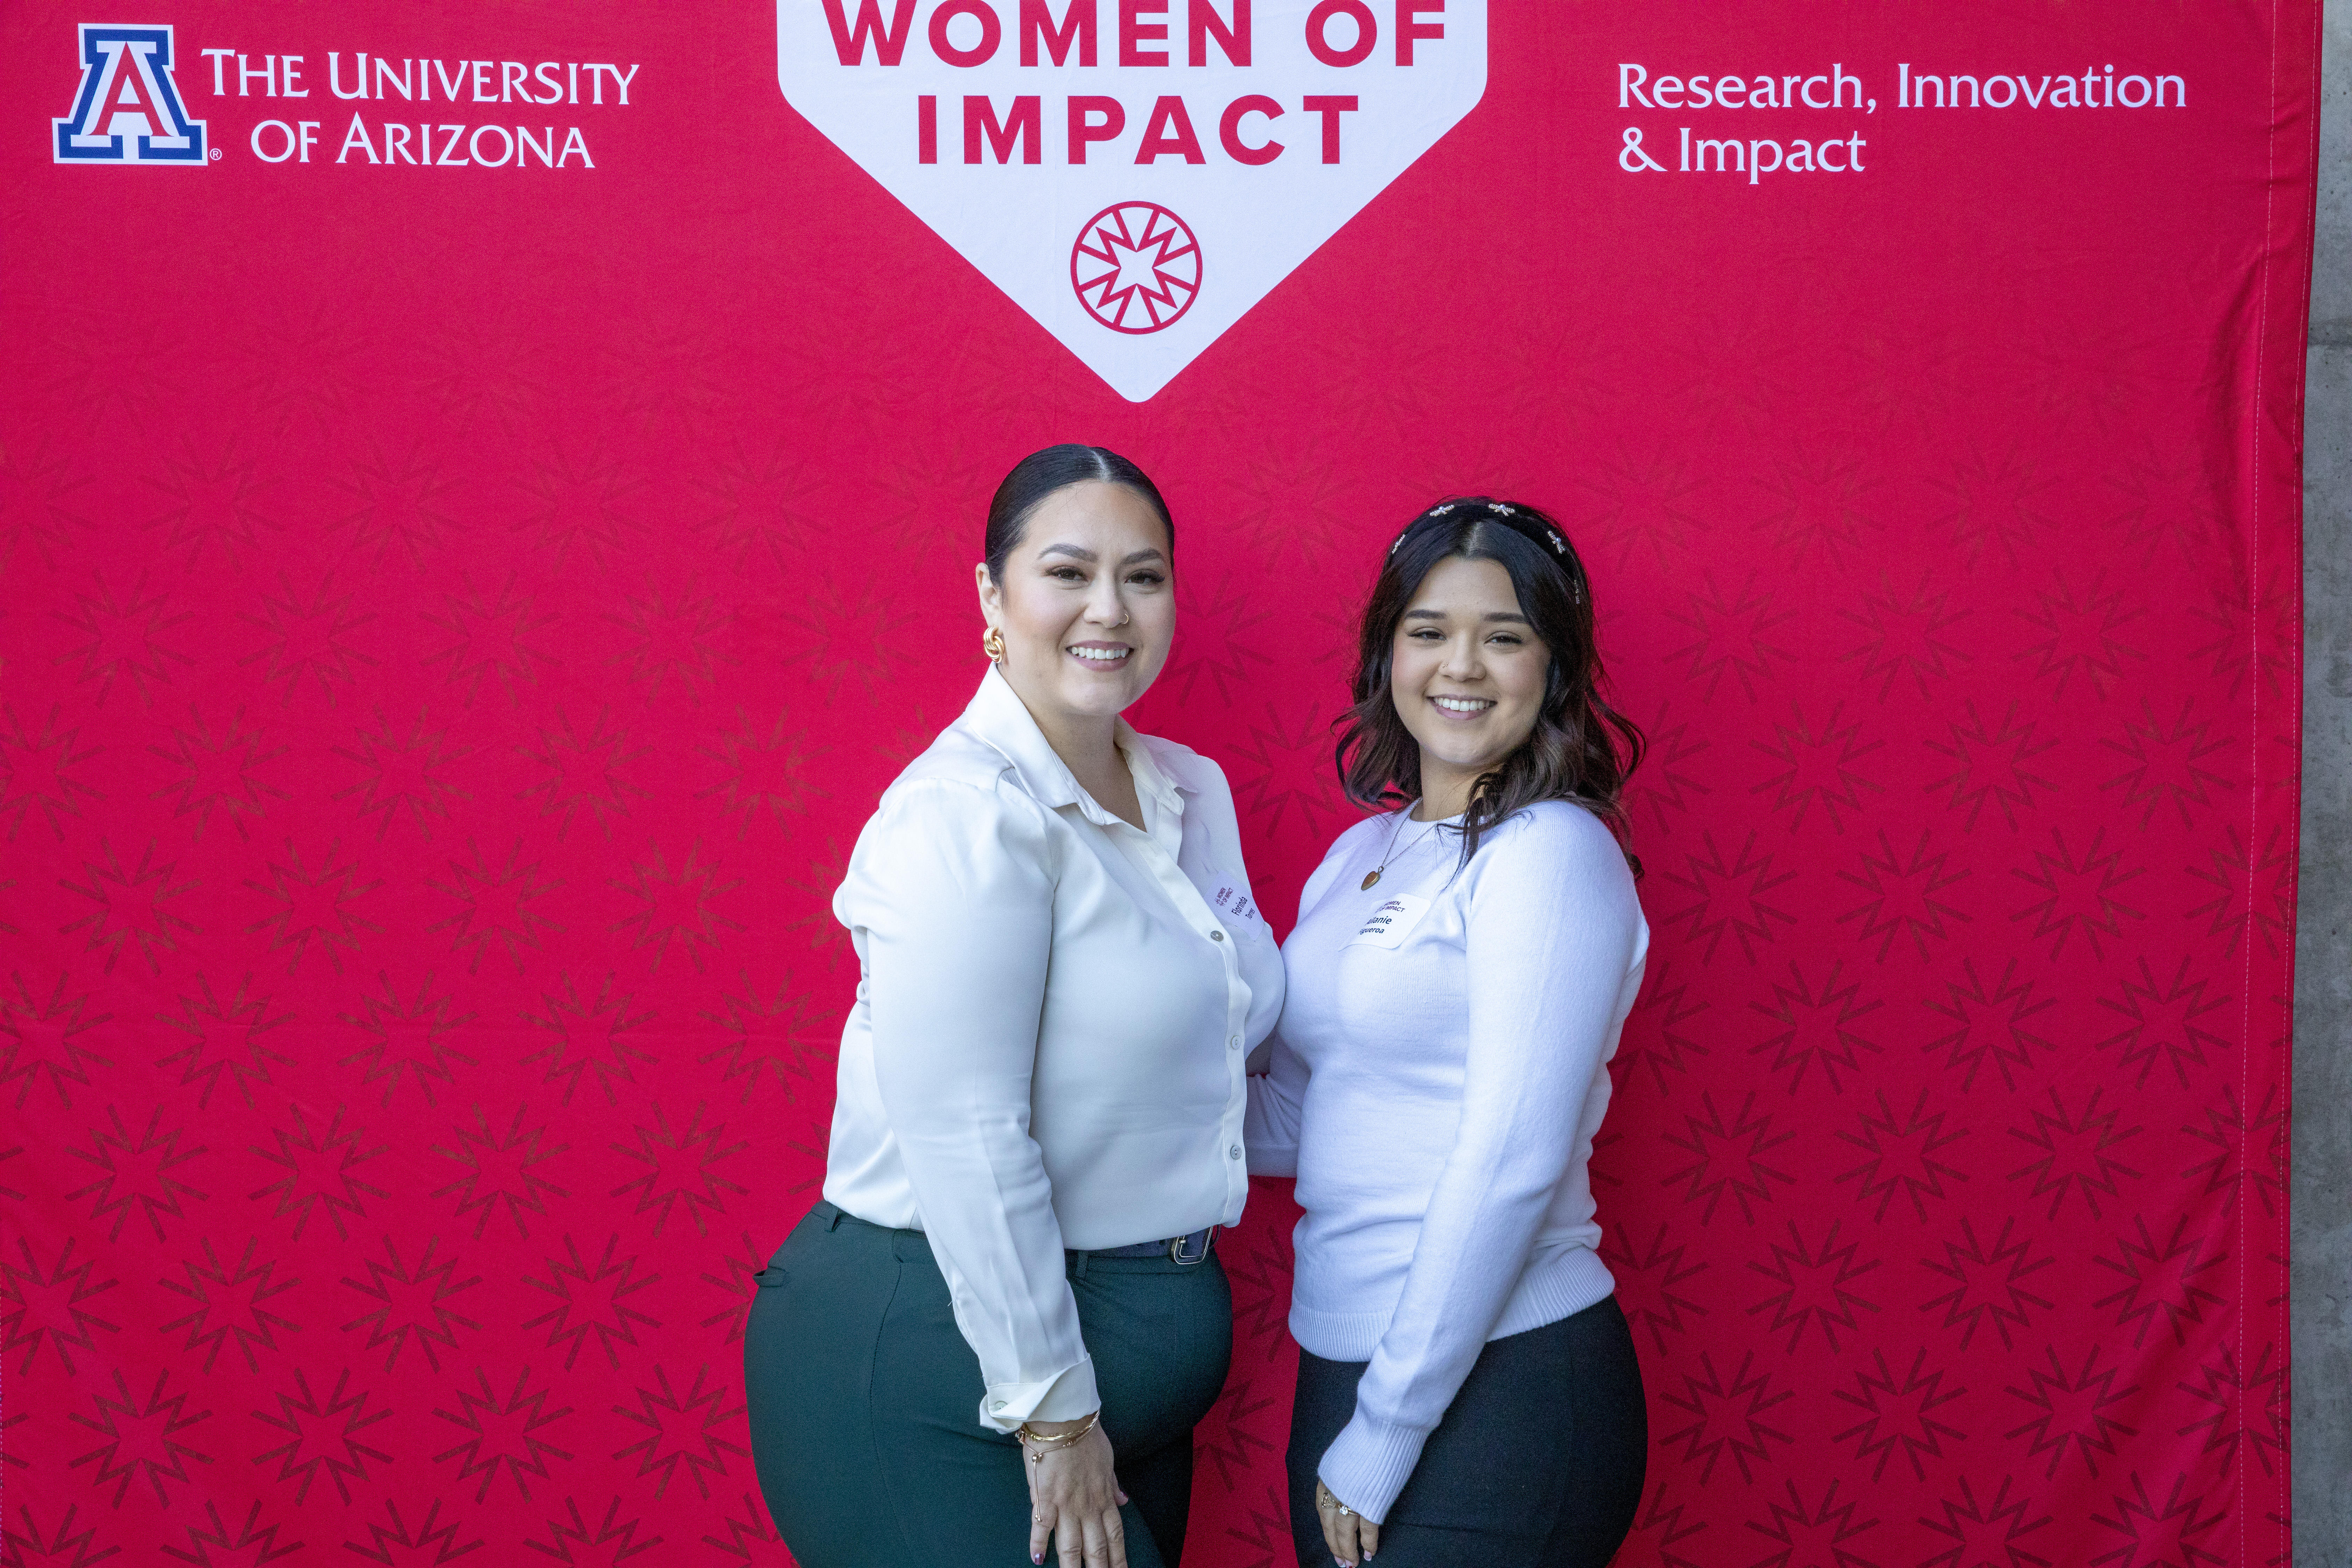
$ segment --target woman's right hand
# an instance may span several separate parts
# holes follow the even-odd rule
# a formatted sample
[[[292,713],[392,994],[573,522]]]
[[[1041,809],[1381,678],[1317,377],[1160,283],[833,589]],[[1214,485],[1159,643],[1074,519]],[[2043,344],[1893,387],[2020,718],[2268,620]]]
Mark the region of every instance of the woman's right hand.
[[[1041,1449],[1023,1445],[1033,1505],[1030,1552],[1033,1563],[1043,1564],[1050,1534],[1062,1568],[1127,1568],[1119,1506],[1127,1500],[1115,1478],[1113,1450],[1098,1421],[1086,1436],[1066,1447]],[[1030,1423],[1030,1429],[1046,1436],[1083,1423]]]

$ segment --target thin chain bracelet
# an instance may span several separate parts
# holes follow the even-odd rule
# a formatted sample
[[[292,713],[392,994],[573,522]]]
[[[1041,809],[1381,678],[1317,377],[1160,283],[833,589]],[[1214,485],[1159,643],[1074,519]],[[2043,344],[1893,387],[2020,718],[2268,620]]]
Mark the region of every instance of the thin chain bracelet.
[[[1025,1449],[1033,1466],[1040,1462],[1045,1452],[1055,1451],[1070,1447],[1092,1432],[1099,1423],[1100,1408],[1090,1415],[1083,1426],[1066,1434],[1049,1436],[1029,1432],[1025,1423],[1016,1430],[1015,1436]]]

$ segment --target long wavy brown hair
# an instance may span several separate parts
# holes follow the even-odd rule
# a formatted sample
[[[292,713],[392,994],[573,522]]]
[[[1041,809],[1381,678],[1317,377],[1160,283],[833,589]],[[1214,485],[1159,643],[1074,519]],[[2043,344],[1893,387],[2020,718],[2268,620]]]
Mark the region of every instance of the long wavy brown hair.
[[[1529,805],[1546,800],[1570,800],[1598,816],[1619,841],[1637,879],[1642,868],[1632,851],[1622,790],[1646,748],[1640,728],[1604,701],[1590,581],[1564,531],[1538,509],[1484,497],[1455,497],[1431,508],[1407,526],[1391,547],[1362,614],[1352,707],[1341,719],[1335,759],[1344,792],[1367,809],[1393,809],[1420,796],[1421,750],[1399,715],[1391,689],[1391,656],[1398,626],[1428,573],[1444,559],[1493,560],[1509,575],[1521,611],[1550,654],[1545,697],[1530,736],[1500,764],[1476,780],[1460,830],[1464,863],[1476,852],[1482,836]]]

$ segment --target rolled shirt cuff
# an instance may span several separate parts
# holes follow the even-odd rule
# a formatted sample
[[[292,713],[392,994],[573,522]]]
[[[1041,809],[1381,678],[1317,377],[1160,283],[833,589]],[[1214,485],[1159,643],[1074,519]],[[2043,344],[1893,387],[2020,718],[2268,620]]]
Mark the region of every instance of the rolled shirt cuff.
[[[980,1407],[981,1424],[999,1431],[1013,1432],[1026,1421],[1066,1421],[1081,1419],[1099,1408],[1100,1402],[1090,1357],[1085,1357],[1047,1380],[1027,1383],[1002,1383],[989,1385]]]
[[[1318,1476],[1336,1499],[1375,1524],[1381,1524],[1414,1468],[1430,1433],[1427,1429],[1384,1424],[1369,1419],[1360,1408],[1325,1453],[1318,1466]]]

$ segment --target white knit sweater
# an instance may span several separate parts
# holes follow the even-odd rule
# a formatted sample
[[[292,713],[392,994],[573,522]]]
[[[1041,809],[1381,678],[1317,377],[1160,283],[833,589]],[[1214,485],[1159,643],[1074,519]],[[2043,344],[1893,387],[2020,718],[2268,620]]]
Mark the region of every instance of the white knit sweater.
[[[1331,1361],[1369,1361],[1353,1418],[1320,1460],[1319,1476],[1339,1500],[1373,1521],[1382,1521],[1486,1342],[1565,1319],[1612,1293],[1614,1282],[1601,1260],[1586,1164],[1612,1090],[1605,1068],[1641,982],[1649,935],[1623,855],[1600,820],[1572,804],[1548,801],[1493,829],[1465,868],[1455,831],[1376,816],[1343,833],[1305,887],[1298,922],[1283,949],[1288,989],[1266,1076],[1251,1079],[1246,1140],[1252,1173],[1297,1176],[1301,1206],[1291,1331],[1303,1348]],[[1359,886],[1388,852],[1393,833],[1398,848],[1372,889]]]

